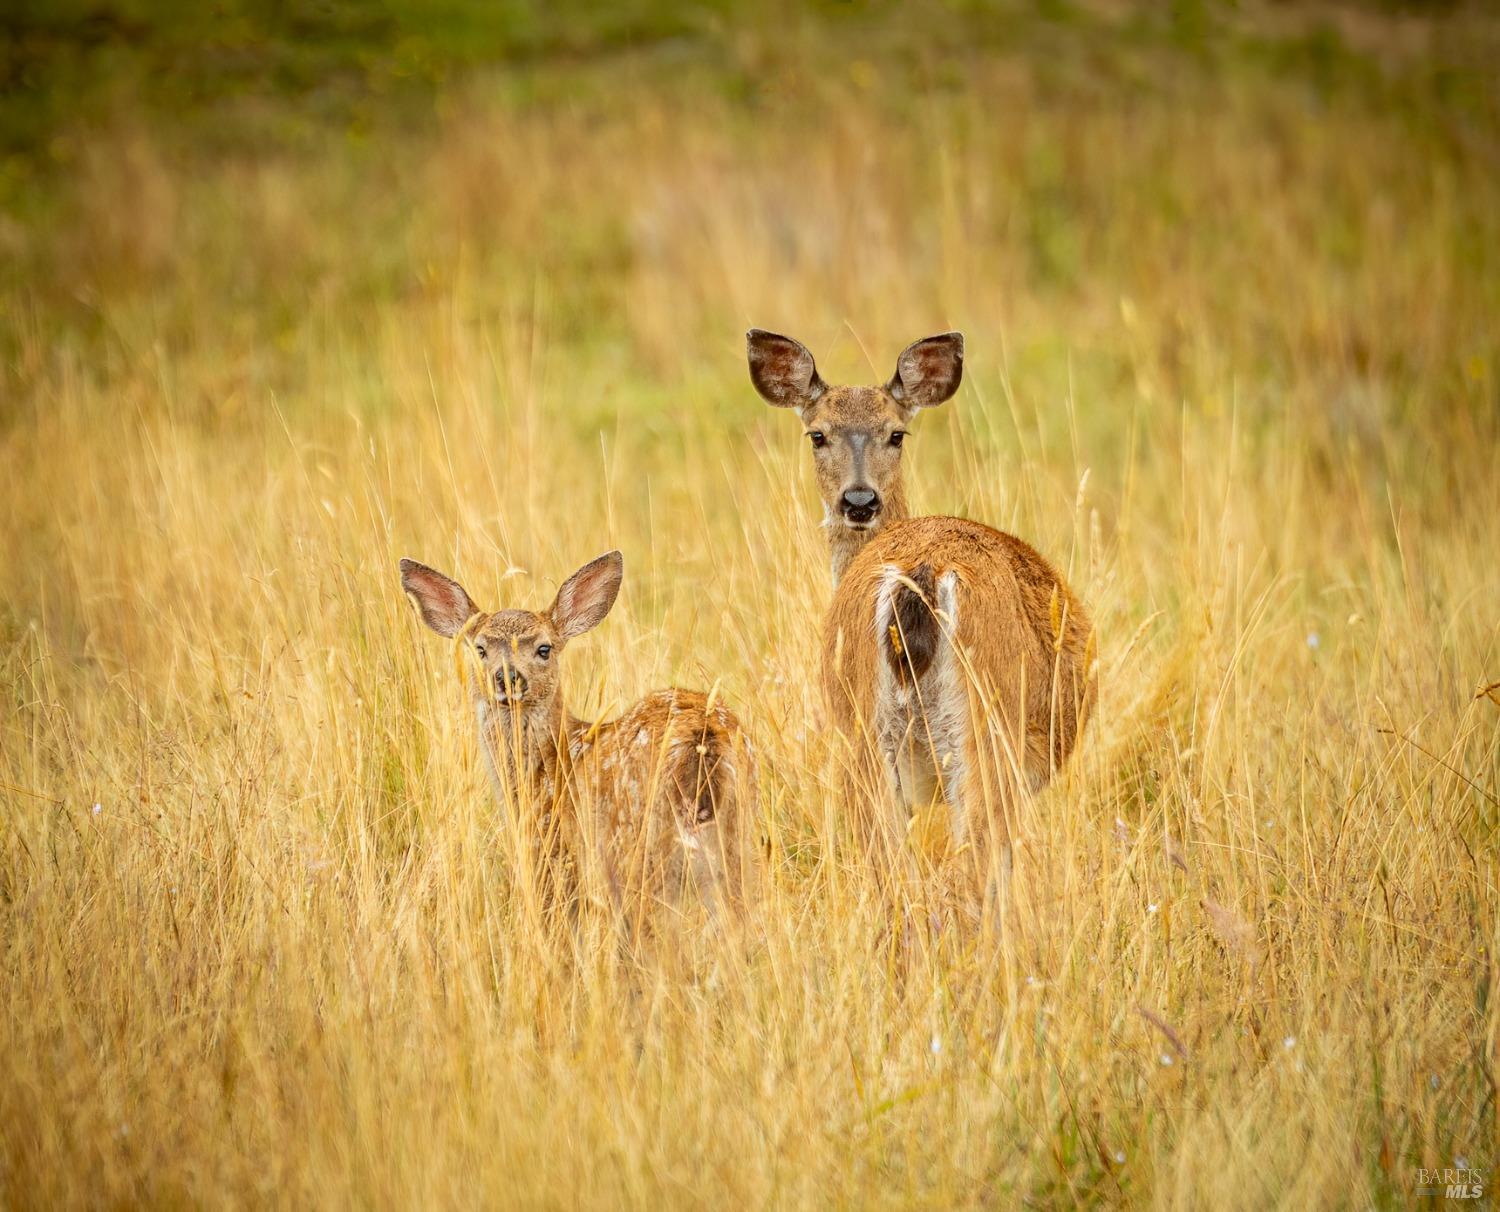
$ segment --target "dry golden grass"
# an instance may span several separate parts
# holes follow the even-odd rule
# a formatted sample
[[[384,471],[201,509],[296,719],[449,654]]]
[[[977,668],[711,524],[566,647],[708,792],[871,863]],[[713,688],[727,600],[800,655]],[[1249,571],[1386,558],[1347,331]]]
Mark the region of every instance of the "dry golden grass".
[[[1200,1207],[1401,1204],[1425,1167],[1496,1161],[1500,603],[1500,119],[1491,82],[1444,94],[1432,69],[1444,47],[1495,48],[1494,22],[1461,9],[1441,19],[1350,18],[1345,34],[1387,82],[1322,90],[1256,60],[1204,66],[1159,48],[1039,53],[982,43],[912,69],[879,37],[861,55],[749,33],[719,50],[765,89],[752,101],[715,86],[717,67],[650,56],[538,70],[525,97],[482,75],[451,86],[433,117],[222,146],[144,114],[70,134],[57,165],[3,221],[0,653],[0,1199],[7,1204],[924,1206],[1105,1203]],[[914,505],[1012,528],[1061,563],[1101,624],[1102,703],[1077,760],[1021,821],[1014,914],[1001,938],[895,948],[874,885],[830,818],[815,635],[828,590],[805,453],[787,418],[761,406],[744,377],[741,332],[755,323],[802,336],[832,379],[882,378],[906,341],[951,326],[968,333],[968,379],[955,401],[918,421],[907,457]],[[499,828],[451,661],[400,597],[395,560],[409,554],[459,574],[482,604],[541,603],[567,571],[613,545],[628,559],[621,604],[568,654],[569,701],[582,715],[669,683],[722,686],[758,742],[772,867],[754,941],[712,971],[618,964],[607,946],[564,949],[532,928],[512,895],[517,840]]]

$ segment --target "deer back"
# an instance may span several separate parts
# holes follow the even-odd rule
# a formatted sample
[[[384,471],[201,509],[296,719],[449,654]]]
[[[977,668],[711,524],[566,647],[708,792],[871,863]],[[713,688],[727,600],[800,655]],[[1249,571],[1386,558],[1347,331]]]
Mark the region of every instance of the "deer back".
[[[835,725],[850,737],[882,716],[882,697],[912,691],[917,699],[936,674],[961,679],[970,700],[999,715],[1024,749],[1031,782],[1041,782],[1071,751],[1096,696],[1093,625],[1081,604],[1052,565],[1024,541],[976,522],[947,517],[924,517],[892,523],[859,552],[840,581],[826,616],[823,641],[823,685]],[[924,707],[932,711],[942,691],[929,685]]]

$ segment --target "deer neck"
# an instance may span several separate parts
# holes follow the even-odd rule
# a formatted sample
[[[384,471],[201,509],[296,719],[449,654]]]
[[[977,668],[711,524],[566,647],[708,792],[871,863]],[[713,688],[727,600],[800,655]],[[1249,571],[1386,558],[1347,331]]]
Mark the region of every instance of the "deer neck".
[[[903,484],[898,480],[884,498],[882,509],[874,525],[862,530],[851,529],[835,518],[830,518],[825,524],[829,544],[832,579],[836,589],[849,564],[862,549],[890,523],[906,519],[909,515]]]
[[[574,722],[561,708],[560,697],[542,711],[522,711],[518,714],[502,706],[481,700],[477,707],[482,743],[498,793],[504,798],[506,787],[517,790],[524,785],[532,795],[550,797],[565,781],[559,777],[568,764],[569,746],[566,739]]]

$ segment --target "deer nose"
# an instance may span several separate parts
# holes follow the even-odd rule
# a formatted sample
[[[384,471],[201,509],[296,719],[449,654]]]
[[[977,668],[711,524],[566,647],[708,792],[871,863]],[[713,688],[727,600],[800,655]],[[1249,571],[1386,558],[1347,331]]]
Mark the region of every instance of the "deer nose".
[[[880,508],[878,494],[871,489],[864,487],[857,487],[843,491],[840,502],[841,511],[848,522],[855,525],[863,525],[871,522]]]
[[[503,666],[495,671],[495,679],[497,688],[503,695],[508,690],[513,694],[518,695],[524,693],[527,687],[527,681],[524,675],[517,669],[510,667]]]

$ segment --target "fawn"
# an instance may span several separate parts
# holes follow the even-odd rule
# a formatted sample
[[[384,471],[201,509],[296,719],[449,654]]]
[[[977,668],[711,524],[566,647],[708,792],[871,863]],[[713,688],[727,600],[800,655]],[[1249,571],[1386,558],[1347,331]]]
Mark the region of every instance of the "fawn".
[[[947,804],[954,847],[971,844],[976,856],[991,848],[1000,879],[1010,871],[1009,813],[1017,792],[1040,790],[1073,749],[1096,697],[1095,642],[1092,621],[1055,568],[1023,540],[976,522],[950,517],[910,517],[900,470],[904,443],[916,412],[947,401],[960,385],[964,353],[963,336],[955,331],[916,341],[900,354],[893,377],[883,386],[830,386],[821,379],[810,351],[795,339],[753,329],[747,335],[750,377],[766,402],[796,411],[809,442],[824,508],[835,593],[826,616],[822,647],[823,684],[833,722],[843,736],[869,740],[856,751],[864,765],[853,772],[888,787],[903,830],[907,811],[940,793]]]
[[[568,643],[598,625],[613,607],[623,576],[623,556],[612,550],[582,567],[562,585],[548,610],[503,609],[490,614],[479,610],[458,582],[413,560],[400,560],[401,582],[428,627],[445,637],[468,643],[484,674],[471,682],[481,747],[498,797],[529,800],[541,809],[537,831],[576,868],[598,862],[611,903],[619,910],[630,893],[677,902],[687,883],[693,883],[712,917],[723,901],[739,902],[745,857],[741,849],[743,788],[753,785],[753,758],[739,721],[723,703],[698,691],[673,689],[650,692],[616,719],[589,723],[566,712],[561,689],[561,658]]]

